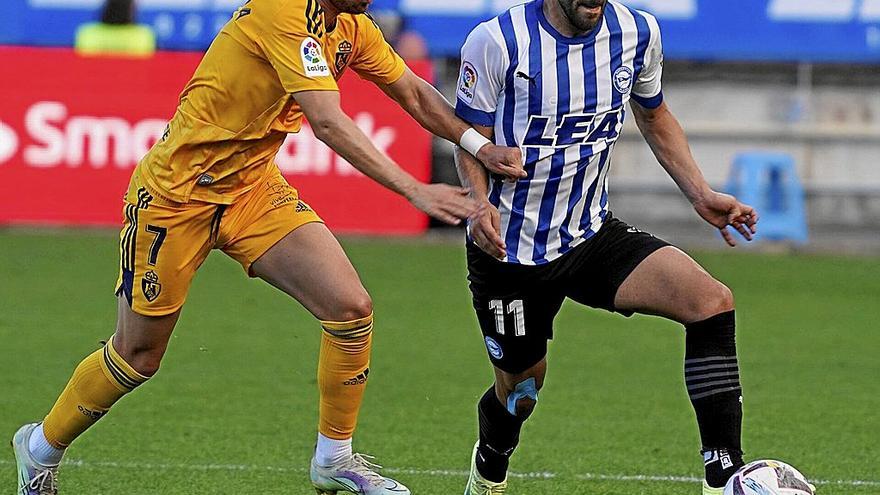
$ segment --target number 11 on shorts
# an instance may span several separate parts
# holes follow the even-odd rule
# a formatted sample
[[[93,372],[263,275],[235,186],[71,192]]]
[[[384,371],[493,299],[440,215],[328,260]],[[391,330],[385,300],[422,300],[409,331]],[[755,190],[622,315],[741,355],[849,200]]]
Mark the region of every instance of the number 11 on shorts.
[[[522,300],[513,300],[507,306],[507,314],[513,313],[515,316],[514,320],[515,324],[515,336],[525,336],[524,307]],[[505,335],[505,310],[503,300],[491,300],[489,304],[489,308],[494,311],[496,326],[496,330],[499,335]]]

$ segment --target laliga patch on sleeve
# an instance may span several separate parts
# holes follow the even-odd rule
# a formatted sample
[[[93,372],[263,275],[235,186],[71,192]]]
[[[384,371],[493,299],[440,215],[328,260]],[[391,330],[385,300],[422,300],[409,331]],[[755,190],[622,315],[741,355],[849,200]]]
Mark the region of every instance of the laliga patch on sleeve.
[[[468,104],[473,103],[478,77],[477,71],[472,64],[468,62],[464,62],[462,66],[460,78],[458,86],[458,95],[461,100]]]
[[[311,77],[330,76],[330,71],[329,66],[325,59],[321,45],[314,39],[309,37],[304,39],[301,45],[301,54],[306,77]]]

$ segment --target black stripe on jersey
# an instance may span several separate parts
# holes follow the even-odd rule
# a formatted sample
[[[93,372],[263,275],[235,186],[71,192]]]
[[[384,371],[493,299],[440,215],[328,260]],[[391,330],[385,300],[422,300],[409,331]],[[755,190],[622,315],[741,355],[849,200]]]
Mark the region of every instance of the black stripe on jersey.
[[[307,28],[309,33],[318,37],[322,37],[323,33],[323,29],[322,9],[318,1],[319,0],[308,0],[306,12]]]
[[[148,193],[148,191],[144,188],[140,188],[138,191],[138,208],[144,209],[148,209],[150,203],[153,199],[152,195]]]
[[[365,14],[373,23],[376,28],[381,30],[379,27],[379,26],[375,19],[369,12],[365,12]]]
[[[314,23],[313,12],[314,8],[317,3],[317,0],[308,0],[306,12],[307,30],[310,33],[314,33]]]

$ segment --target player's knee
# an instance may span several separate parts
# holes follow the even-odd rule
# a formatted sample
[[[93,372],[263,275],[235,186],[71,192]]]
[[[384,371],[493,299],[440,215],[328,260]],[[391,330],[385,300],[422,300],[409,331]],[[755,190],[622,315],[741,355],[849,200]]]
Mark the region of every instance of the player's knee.
[[[160,367],[165,350],[165,346],[157,347],[121,342],[123,343],[114,343],[114,348],[123,360],[136,371],[140,374],[146,377],[151,377],[157,373]]]
[[[719,287],[718,289],[719,291],[718,298],[720,313],[730,311],[735,309],[735,305],[734,296],[730,288],[723,284],[724,283],[718,283]]]
[[[352,321],[367,318],[373,314],[373,305],[371,297],[365,292],[357,296],[350,297],[336,312],[338,313],[333,319],[337,321]]]
[[[131,365],[133,369],[142,375],[148,377],[154,376],[158,371],[161,365],[162,355],[151,353],[140,353],[131,358],[125,357],[126,361]]]
[[[537,405],[538,397],[538,393],[543,384],[543,380],[537,380],[536,377],[530,377],[508,387],[506,402],[506,408],[511,415],[515,416],[524,421],[533,413]]]
[[[686,319],[692,322],[705,320],[719,314],[734,310],[735,306],[734,297],[732,291],[724,284],[715,280],[709,289],[703,291],[701,295],[695,299],[691,306],[688,317]]]
[[[524,421],[530,417],[534,411],[537,405],[537,400],[529,398],[524,398],[517,401],[515,407],[514,411],[514,415],[521,420]]]
[[[710,295],[706,299],[706,303],[704,319],[723,313],[730,311],[734,309],[734,299],[732,291],[725,285],[720,282],[716,281]]]

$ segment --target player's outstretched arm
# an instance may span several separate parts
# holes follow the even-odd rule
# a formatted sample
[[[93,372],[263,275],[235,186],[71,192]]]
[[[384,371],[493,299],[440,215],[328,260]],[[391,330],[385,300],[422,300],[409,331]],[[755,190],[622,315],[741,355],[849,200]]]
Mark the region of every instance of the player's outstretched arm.
[[[407,68],[403,76],[391,84],[378,84],[381,89],[394,100],[424,128],[433,134],[470,150],[483,165],[490,171],[509,179],[517,179],[526,177],[527,173],[523,170],[522,155],[520,149],[498,146],[482,138],[482,134],[476,134],[472,127],[456,116],[452,106],[437,89]],[[468,140],[474,142],[471,146],[466,145]]]
[[[443,184],[423,184],[402,169],[389,158],[379,151],[345,113],[341,110],[339,93],[335,91],[303,91],[294,93],[294,97],[301,107],[317,138],[324,142],[361,172],[391,190],[407,198],[414,206],[435,218],[453,225],[470,216],[477,210],[477,203],[468,197],[468,190]]]
[[[479,206],[479,210],[469,219],[469,233],[475,244],[488,254],[496,258],[504,258],[506,251],[506,245],[500,234],[500,215],[497,209],[488,201],[488,175],[486,170],[471,154],[456,146],[456,166],[461,183],[470,191],[470,196]],[[483,135],[488,137],[492,137],[492,128],[475,125],[475,129]]]
[[[692,204],[699,215],[710,224],[718,228],[726,242],[731,246],[736,246],[736,240],[726,227],[732,226],[746,239],[750,241],[757,230],[758,214],[753,208],[740,202],[733,196],[717,192],[711,189],[693,158],[685,132],[665,102],[650,110],[632,101],[632,109],[637,124],[657,159]]]

